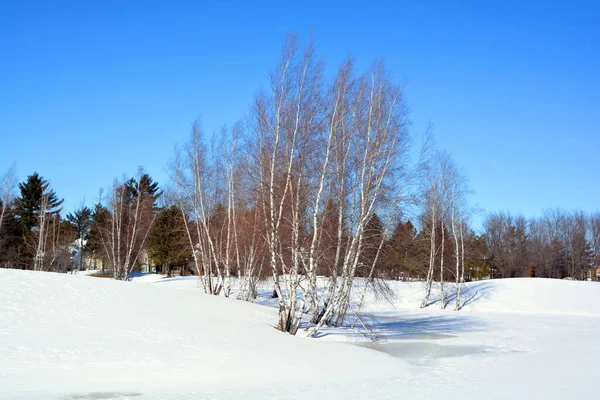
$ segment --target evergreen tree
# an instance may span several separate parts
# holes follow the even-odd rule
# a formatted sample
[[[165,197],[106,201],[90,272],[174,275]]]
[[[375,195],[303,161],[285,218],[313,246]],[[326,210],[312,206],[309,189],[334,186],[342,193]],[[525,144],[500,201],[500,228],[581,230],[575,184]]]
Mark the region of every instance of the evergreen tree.
[[[370,275],[373,264],[377,260],[375,271],[377,271],[377,265],[381,265],[382,261],[382,257],[381,252],[377,258],[377,254],[384,234],[383,224],[377,214],[373,213],[369,218],[365,226],[363,240],[363,247],[361,267],[357,269],[357,276],[367,277]]]
[[[385,247],[385,267],[381,274],[388,279],[397,279],[402,276],[418,276],[418,264],[415,258],[415,252],[413,248],[413,242],[416,236],[416,230],[410,220],[405,223],[399,221],[396,226],[390,237],[386,242]]]
[[[185,266],[188,256],[191,256],[188,251],[189,247],[185,233],[181,210],[174,206],[164,210],[159,213],[149,233],[148,242],[148,246],[149,252],[155,262],[163,267],[167,267],[169,275],[173,266]]]
[[[59,212],[64,199],[59,200],[54,191],[50,189],[48,181],[44,179],[36,172],[28,177],[26,181],[19,184],[20,196],[15,201],[15,213],[21,225],[22,230],[26,233],[30,232],[37,224],[43,198],[46,197],[47,203],[45,212],[48,214],[55,214]]]
[[[138,180],[131,178],[125,183],[125,191],[128,199],[132,200],[138,197],[138,194],[144,200],[148,199],[152,201],[148,202],[144,201],[144,203],[150,203],[154,211],[158,211],[157,202],[158,198],[162,195],[163,191],[159,191],[158,182],[155,182],[147,173],[143,173]]]
[[[8,205],[5,210],[4,218],[2,226],[0,228],[0,266],[4,267],[13,268],[21,267],[22,257],[24,250],[23,234],[19,223],[12,207]]]

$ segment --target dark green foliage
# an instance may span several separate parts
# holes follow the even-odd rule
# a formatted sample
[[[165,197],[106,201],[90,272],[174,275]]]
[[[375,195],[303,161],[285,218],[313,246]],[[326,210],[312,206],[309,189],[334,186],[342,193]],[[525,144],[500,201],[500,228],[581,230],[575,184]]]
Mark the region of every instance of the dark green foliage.
[[[12,207],[8,206],[5,211],[4,219],[0,228],[0,266],[12,268],[20,268],[24,251],[23,232]],[[0,207],[3,205],[0,199]]]
[[[37,173],[35,173],[27,177],[26,181],[19,184],[20,195],[15,201],[15,213],[23,231],[26,233],[31,231],[37,224],[39,212],[42,205],[42,198],[45,196],[47,200],[46,214],[58,213],[63,202],[63,198],[59,200],[54,191],[49,188],[49,183]]]
[[[377,256],[379,248],[383,239],[384,233],[383,224],[377,214],[373,212],[365,225],[362,245],[363,251],[361,257],[361,262],[359,267],[356,272],[356,276],[366,277],[370,276],[373,265],[376,261],[377,266],[381,265],[382,255]],[[373,271],[377,272],[377,268]]]
[[[488,255],[488,251],[486,241],[484,236],[475,236],[474,234],[466,235],[465,242],[465,280],[467,281],[485,279],[490,275],[490,266],[487,255]]]
[[[187,241],[182,213],[179,208],[173,206],[162,211],[158,214],[154,223],[149,233],[148,242],[149,253],[156,264],[167,267],[170,272],[171,267],[181,267],[186,265],[188,260],[192,256],[189,253],[189,244]]]
[[[77,237],[82,239],[86,239],[92,224],[92,210],[84,205],[83,207],[77,210],[73,213],[67,214],[66,218],[69,223],[77,235]]]
[[[404,222],[398,221],[392,234],[385,244],[385,256],[383,260],[383,267],[381,273],[382,277],[388,279],[399,279],[405,277],[414,277],[419,275],[419,263],[417,259],[418,253],[414,242],[417,234],[416,230],[411,221]]]
[[[132,201],[134,199],[138,198],[138,194],[142,198],[146,199],[147,198],[151,199],[151,202],[153,209],[157,210],[156,202],[163,192],[159,190],[158,183],[153,181],[153,180],[147,173],[143,173],[138,180],[134,178],[129,179],[124,186],[127,198]]]

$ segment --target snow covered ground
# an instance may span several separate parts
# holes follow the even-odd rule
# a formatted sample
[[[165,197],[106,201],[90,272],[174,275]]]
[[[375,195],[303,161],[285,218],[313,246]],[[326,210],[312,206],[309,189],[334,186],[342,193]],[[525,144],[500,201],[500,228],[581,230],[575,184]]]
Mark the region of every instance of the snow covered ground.
[[[8,270],[0,270],[0,399],[427,399],[597,399],[599,391],[595,379],[600,359],[600,287],[599,283],[525,279],[485,281],[468,284],[465,294],[466,305],[460,312],[441,310],[435,300],[427,309],[418,309],[422,294],[422,284],[392,282],[389,289],[397,295],[392,303],[367,297],[365,318],[380,341],[372,344],[355,331],[326,329],[315,339],[287,336],[271,328],[276,319],[274,308],[201,294],[194,277],[165,279],[155,276],[138,277],[131,283],[84,276]],[[265,295],[260,302],[270,303]]]

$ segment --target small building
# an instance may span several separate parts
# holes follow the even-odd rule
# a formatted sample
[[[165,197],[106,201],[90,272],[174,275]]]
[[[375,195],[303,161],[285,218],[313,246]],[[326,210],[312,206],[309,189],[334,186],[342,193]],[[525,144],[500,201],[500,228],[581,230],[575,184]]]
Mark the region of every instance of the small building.
[[[600,265],[596,266],[590,267],[587,273],[587,280],[590,281],[600,281]]]

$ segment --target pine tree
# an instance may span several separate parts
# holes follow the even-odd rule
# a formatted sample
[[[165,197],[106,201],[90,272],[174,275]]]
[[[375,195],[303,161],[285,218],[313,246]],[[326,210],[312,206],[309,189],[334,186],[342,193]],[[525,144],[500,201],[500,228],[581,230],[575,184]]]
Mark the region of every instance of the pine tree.
[[[21,258],[25,248],[21,226],[15,215],[14,210],[9,204],[5,209],[5,213],[3,223],[0,229],[0,266],[4,267],[13,268],[21,267],[20,263],[23,262]]]
[[[148,240],[148,244],[149,252],[152,256],[153,260],[164,268],[166,266],[170,275],[172,266],[178,266],[185,267],[188,258],[189,249],[182,219],[182,214],[179,208],[173,206],[160,212],[157,217],[149,233]]]
[[[371,271],[374,263],[380,266],[382,257],[381,254],[378,255],[379,250],[384,233],[384,228],[382,222],[376,213],[370,214],[370,216],[365,226],[362,248],[361,263],[362,268],[357,269],[356,275],[364,277],[371,275]],[[375,267],[375,271],[377,271],[377,267]]]
[[[54,191],[50,189],[49,183],[38,174],[35,173],[27,177],[26,181],[19,184],[20,196],[15,199],[15,212],[23,234],[23,240],[26,245],[28,258],[24,262],[32,266],[34,270],[39,270],[52,267],[58,250],[52,246],[57,245],[60,233],[59,225],[55,222],[60,221],[60,207],[63,201],[58,199]]]
[[[20,196],[15,201],[15,213],[20,223],[22,228],[25,233],[30,232],[38,224],[38,220],[43,198],[47,198],[46,214],[55,214],[59,212],[64,199],[59,200],[54,191],[50,189],[48,181],[44,179],[36,172],[28,177],[26,181],[19,184]]]
[[[163,191],[159,191],[158,182],[155,182],[147,173],[143,173],[138,180],[131,178],[125,183],[125,191],[130,201],[132,201],[138,197],[138,195],[143,199],[145,204],[151,204],[154,211],[159,211],[156,203],[159,197],[162,195]],[[146,201],[147,198],[151,201]]]
[[[384,277],[391,279],[397,279],[401,276],[414,276],[418,274],[417,268],[417,263],[414,259],[414,250],[412,245],[416,235],[416,231],[410,220],[405,223],[399,221],[396,226],[390,237],[386,242],[385,247],[385,268],[383,272]]]

